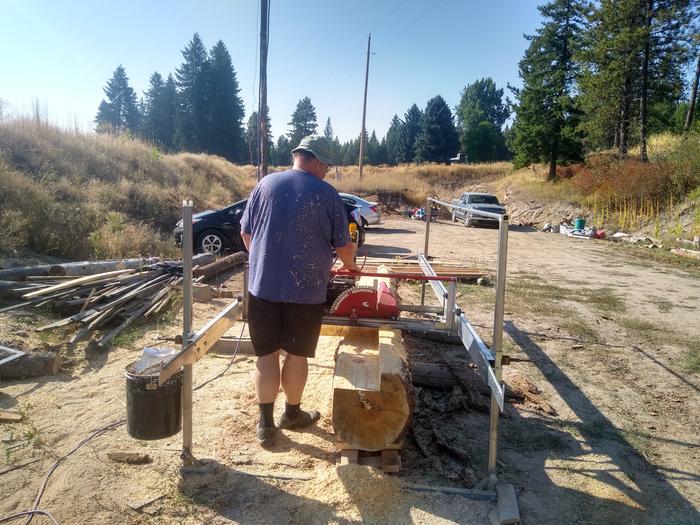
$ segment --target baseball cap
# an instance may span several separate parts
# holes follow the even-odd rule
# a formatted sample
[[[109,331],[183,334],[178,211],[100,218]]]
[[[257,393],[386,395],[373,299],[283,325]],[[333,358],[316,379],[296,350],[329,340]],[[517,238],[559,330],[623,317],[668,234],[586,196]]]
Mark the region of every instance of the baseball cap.
[[[301,139],[300,143],[296,148],[292,150],[292,153],[302,150],[312,154],[321,162],[328,165],[334,165],[327,139],[317,135],[310,135]]]

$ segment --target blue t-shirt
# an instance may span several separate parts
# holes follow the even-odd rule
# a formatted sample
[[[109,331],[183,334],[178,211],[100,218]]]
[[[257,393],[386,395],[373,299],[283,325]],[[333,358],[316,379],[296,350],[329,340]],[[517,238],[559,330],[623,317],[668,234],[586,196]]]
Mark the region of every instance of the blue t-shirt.
[[[259,182],[251,194],[241,220],[241,231],[251,235],[249,285],[249,291],[257,297],[271,301],[307,304],[318,304],[326,301],[328,279],[333,262],[332,247],[341,247],[351,242],[346,208],[334,187],[311,174],[301,170],[289,170],[268,175]]]

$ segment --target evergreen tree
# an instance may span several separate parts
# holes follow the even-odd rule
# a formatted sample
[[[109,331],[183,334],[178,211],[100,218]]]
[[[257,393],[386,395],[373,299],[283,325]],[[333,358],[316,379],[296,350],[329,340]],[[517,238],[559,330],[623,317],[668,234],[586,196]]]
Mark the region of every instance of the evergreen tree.
[[[276,157],[274,163],[277,166],[288,166],[292,164],[292,149],[298,145],[298,143],[293,146],[289,139],[284,135],[278,136],[278,139],[275,148]]]
[[[519,66],[519,74],[523,81],[523,89],[511,88],[518,101],[515,110],[514,137],[511,144],[515,155],[515,166],[523,166],[533,162],[549,162],[549,180],[556,176],[556,162],[582,159],[582,142],[578,129],[580,117],[574,96],[574,82],[578,71],[572,56],[573,50],[577,48],[582,30],[585,5],[579,0],[554,0],[539,8],[544,21],[534,36],[527,36],[530,44]]]
[[[416,142],[417,138],[421,132],[422,113],[416,104],[413,104],[405,114],[400,137],[399,146],[396,161],[398,163],[412,162],[416,155]]]
[[[509,116],[509,111],[503,100],[503,89],[497,89],[494,81],[490,78],[482,78],[467,86],[462,90],[459,104],[456,111],[459,126],[462,131],[467,131],[485,121],[491,123],[494,129],[500,130]]]
[[[586,35],[583,50],[579,55],[583,68],[580,84],[581,104],[586,116],[583,125],[592,148],[616,147],[620,155],[625,156],[637,132],[641,143],[642,159],[646,157],[646,139],[651,123],[671,126],[668,111],[677,104],[682,94],[683,67],[687,62],[690,37],[693,31],[690,0],[602,0],[589,17],[590,28]]]
[[[442,97],[438,95],[428,101],[421,120],[421,131],[416,140],[415,151],[415,161],[420,162],[445,162],[457,153],[459,145],[458,136],[454,122],[454,118],[450,109]]]
[[[174,146],[176,99],[176,88],[171,74],[164,83],[162,76],[157,71],[151,75],[149,88],[145,94],[143,115],[144,114],[142,134],[145,138],[154,142],[164,149],[172,150]]]
[[[247,160],[249,164],[257,166],[259,163],[260,155],[258,139],[259,133],[259,122],[258,113],[254,111],[249,118],[246,127],[246,146]],[[268,137],[268,157],[269,163],[274,165],[276,160],[273,150],[274,148],[270,129],[271,129],[269,117],[269,107],[266,116],[266,126]]]
[[[462,91],[459,105],[456,109],[460,134],[461,150],[470,161],[478,162],[500,160],[507,156],[504,140],[501,129],[509,115],[509,110],[502,100],[503,94],[503,89],[497,89],[495,84],[491,78],[484,78],[466,86]]]
[[[333,141],[334,139],[334,132],[331,123],[330,117],[328,117],[324,129],[324,137],[329,141]]]
[[[290,128],[288,134],[289,140],[293,147],[297,146],[302,138],[308,135],[315,134],[318,126],[316,112],[309,97],[303,97],[298,103],[289,123],[288,124]]]
[[[385,138],[385,142],[386,162],[392,165],[395,165],[400,162],[402,157],[401,148],[401,139],[403,124],[396,114],[393,117]]]
[[[206,134],[205,148],[208,152],[219,155],[233,162],[244,162],[247,156],[242,125],[245,111],[243,103],[239,95],[240,90],[236,75],[229,52],[222,41],[218,41],[210,52],[209,67],[208,92],[206,98],[208,109],[208,126]]]
[[[207,51],[199,35],[195,33],[192,39],[182,52],[184,61],[180,67],[176,69],[175,77],[178,90],[178,110],[176,126],[176,144],[178,148],[190,151],[206,151],[209,132],[208,120],[210,115],[209,106],[209,77],[210,65]]]
[[[366,147],[368,163],[372,165],[379,165],[381,162],[381,151],[380,146],[381,146],[375,131],[373,130],[371,135],[369,139],[366,143]]]
[[[106,96],[106,100],[101,100],[95,120],[97,132],[138,133],[141,117],[138,109],[136,93],[130,86],[124,67],[119,65],[103,90]]]

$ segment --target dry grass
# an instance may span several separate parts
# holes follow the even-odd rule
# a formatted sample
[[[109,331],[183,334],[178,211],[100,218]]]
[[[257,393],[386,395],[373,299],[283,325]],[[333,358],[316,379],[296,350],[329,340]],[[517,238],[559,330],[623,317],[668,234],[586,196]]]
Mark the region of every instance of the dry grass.
[[[192,198],[196,211],[224,206],[246,195],[254,184],[254,167],[236,166],[219,157],[185,153],[165,155],[151,145],[123,136],[82,134],[64,131],[32,119],[20,119],[0,124],[0,220],[4,226],[0,232],[0,253],[15,253],[28,249],[41,253],[77,258],[94,257],[106,258],[154,254],[168,255],[172,252],[170,233],[180,214],[181,201],[185,198]]]
[[[424,204],[428,196],[436,196],[447,199],[453,198],[461,189],[471,184],[491,181],[503,177],[512,172],[512,164],[505,162],[495,163],[446,165],[428,164],[405,164],[397,167],[379,166],[366,166],[363,171],[363,179],[359,178],[359,167],[341,167],[341,180],[335,180],[331,173],[328,179],[339,191],[363,195],[400,195],[406,204],[417,205]]]

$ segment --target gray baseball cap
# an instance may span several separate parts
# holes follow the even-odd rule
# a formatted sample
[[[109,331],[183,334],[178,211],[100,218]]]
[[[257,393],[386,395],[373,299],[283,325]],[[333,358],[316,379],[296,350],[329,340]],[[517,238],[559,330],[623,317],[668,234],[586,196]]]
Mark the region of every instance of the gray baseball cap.
[[[328,142],[326,138],[316,135],[310,135],[301,139],[300,143],[296,148],[292,150],[292,153],[302,150],[312,154],[317,159],[321,162],[328,165],[332,165],[334,164]]]

